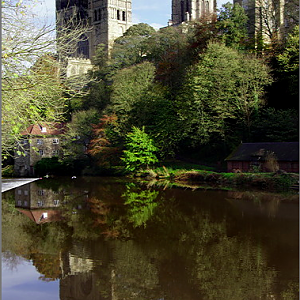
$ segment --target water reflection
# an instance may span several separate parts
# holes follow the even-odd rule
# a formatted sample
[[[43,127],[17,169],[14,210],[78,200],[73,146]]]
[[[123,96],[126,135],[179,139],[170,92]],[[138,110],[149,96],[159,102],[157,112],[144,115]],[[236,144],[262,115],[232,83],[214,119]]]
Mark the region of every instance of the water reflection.
[[[133,182],[129,183],[111,179],[83,178],[79,180],[66,179],[38,181],[3,194],[2,209],[2,249],[5,265],[16,266],[21,258],[32,262],[39,274],[40,280],[35,283],[59,280],[59,289],[57,293],[61,300],[82,299],[124,299],[128,300],[151,299],[193,300],[210,299],[238,300],[245,299],[298,299],[298,202],[295,196],[284,197],[276,194],[204,191],[192,191],[177,189],[148,189]]]

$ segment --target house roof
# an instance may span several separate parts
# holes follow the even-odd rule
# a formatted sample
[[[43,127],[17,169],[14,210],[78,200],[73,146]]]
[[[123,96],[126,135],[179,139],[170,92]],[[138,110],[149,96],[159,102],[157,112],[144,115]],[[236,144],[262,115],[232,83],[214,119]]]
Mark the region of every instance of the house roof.
[[[40,124],[30,125],[26,130],[21,133],[23,135],[34,135],[38,136],[51,135],[59,135],[64,133],[66,128],[65,123],[50,123],[48,124]]]
[[[299,161],[299,142],[270,142],[266,143],[242,143],[224,160],[229,161],[251,161],[256,158],[260,157],[264,157],[268,152],[274,152],[274,153],[279,161]]]

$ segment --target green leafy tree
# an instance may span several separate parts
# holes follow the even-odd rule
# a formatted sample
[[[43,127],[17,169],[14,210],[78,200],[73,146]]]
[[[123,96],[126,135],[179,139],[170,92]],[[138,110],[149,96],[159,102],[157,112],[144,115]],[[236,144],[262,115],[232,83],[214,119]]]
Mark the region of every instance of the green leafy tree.
[[[218,16],[218,21],[216,24],[216,28],[220,31],[221,35],[221,39],[225,44],[226,46],[234,48],[240,49],[244,48],[245,40],[247,37],[247,30],[246,26],[248,18],[243,8],[238,4],[234,5],[228,2],[228,3],[222,5],[222,7]]]
[[[284,49],[282,53],[278,55],[279,70],[286,82],[288,87],[289,94],[295,99],[299,99],[299,26],[298,24],[288,36]]]
[[[254,57],[244,55],[235,50],[218,43],[210,43],[205,53],[200,56],[200,61],[192,67],[189,73],[186,77],[186,83],[181,93],[177,99],[178,112],[182,123],[181,129],[183,134],[198,143],[207,143],[211,141],[212,137],[220,139],[224,141],[228,135],[233,135],[230,131],[231,125],[241,124],[249,129],[253,112],[263,105],[264,101],[264,87],[270,83],[271,79],[268,68],[262,61]]]
[[[293,72],[297,72],[298,74],[299,68],[299,25],[298,25],[294,27],[293,31],[289,34],[283,50],[278,56],[278,60],[281,71],[286,73]]]
[[[135,119],[135,113],[134,109],[137,103],[140,103],[148,92],[149,88],[152,86],[155,74],[155,68],[153,64],[145,61],[144,63],[128,68],[123,69],[117,72],[113,79],[111,99],[111,103],[107,110],[107,114],[110,115],[115,114],[118,119],[119,135],[124,136],[129,131],[132,126],[136,126],[134,119]]]
[[[149,166],[155,164],[158,160],[155,154],[157,150],[156,146],[155,146],[153,141],[144,130],[144,128],[140,129],[136,127],[133,127],[131,132],[127,134],[127,140],[125,144],[124,156],[122,159],[125,163],[127,170],[133,172],[138,170]]]

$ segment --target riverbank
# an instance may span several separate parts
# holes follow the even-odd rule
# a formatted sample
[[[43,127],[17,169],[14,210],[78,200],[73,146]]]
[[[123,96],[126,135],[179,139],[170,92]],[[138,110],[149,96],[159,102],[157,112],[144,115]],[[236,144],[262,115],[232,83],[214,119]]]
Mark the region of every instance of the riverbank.
[[[268,173],[219,173],[211,171],[201,170],[170,170],[163,167],[163,168],[152,170],[148,170],[135,174],[135,177],[139,177],[158,180],[157,184],[163,185],[163,181],[169,181],[172,186],[182,186],[194,188],[198,185],[204,185],[208,188],[226,189],[237,188],[252,188],[260,190],[265,190],[279,192],[284,192],[292,190],[299,190],[299,174],[282,172]]]

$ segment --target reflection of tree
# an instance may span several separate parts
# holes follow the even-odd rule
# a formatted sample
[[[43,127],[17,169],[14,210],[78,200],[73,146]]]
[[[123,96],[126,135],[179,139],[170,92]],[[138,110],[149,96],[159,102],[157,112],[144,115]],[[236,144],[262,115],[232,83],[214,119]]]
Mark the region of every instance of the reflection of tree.
[[[156,207],[159,205],[155,201],[158,195],[158,191],[150,190],[145,190],[137,189],[135,185],[132,184],[127,186],[127,191],[121,196],[125,199],[125,203],[128,207],[128,219],[131,224],[132,222],[134,227],[138,227],[143,225],[145,228],[147,222],[152,216]]]
[[[203,295],[203,299],[230,299],[234,300],[249,299],[271,299],[276,272],[267,266],[267,259],[265,251],[256,242],[240,237],[227,237],[227,220],[223,218],[218,219],[212,218],[212,214],[195,208],[190,210],[184,210],[177,206],[164,203],[163,207],[160,208],[159,213],[155,218],[155,222],[160,221],[157,225],[158,231],[155,232],[156,239],[165,239],[169,244],[164,246],[164,249],[160,249],[159,259],[164,267],[160,269],[160,275],[162,282],[166,282],[164,288],[171,299],[195,299],[191,291],[196,290],[199,295]],[[172,273],[168,275],[164,270],[168,269],[174,272],[179,272],[170,266],[177,265],[180,271],[180,265],[185,265],[185,272],[189,275],[190,294],[183,288],[178,288],[175,296],[172,289],[167,283],[175,276]],[[165,276],[171,276],[167,279],[164,279]],[[177,229],[172,226],[177,225]]]
[[[275,277],[275,271],[267,267],[265,254],[259,246],[255,246],[249,241],[242,241],[236,238],[228,238],[224,236],[216,243],[205,244],[205,247],[198,247],[197,242],[192,248],[191,256],[196,258],[191,267],[192,278],[194,282],[206,296],[206,299],[222,299],[226,300],[255,299],[272,299],[272,287]]]
[[[158,271],[155,265],[151,261],[151,252],[146,251],[138,244],[133,241],[120,242],[116,241],[113,245],[113,252],[114,262],[112,270],[112,291],[114,296],[113,299],[139,300],[150,299],[162,299],[163,296],[159,289]]]
[[[44,274],[38,278],[42,280],[45,281],[52,281],[57,279],[61,277],[60,260],[58,253],[54,254],[55,255],[43,253],[35,253],[29,256],[32,260],[33,264],[36,268],[39,273]]]
[[[28,244],[30,240],[31,236],[23,230],[23,226],[28,223],[33,222],[22,215],[15,209],[14,191],[2,194],[2,202],[1,200],[2,208],[2,251],[4,260],[10,264],[10,268],[14,268],[21,261],[16,257],[19,255],[24,257],[29,254]]]

